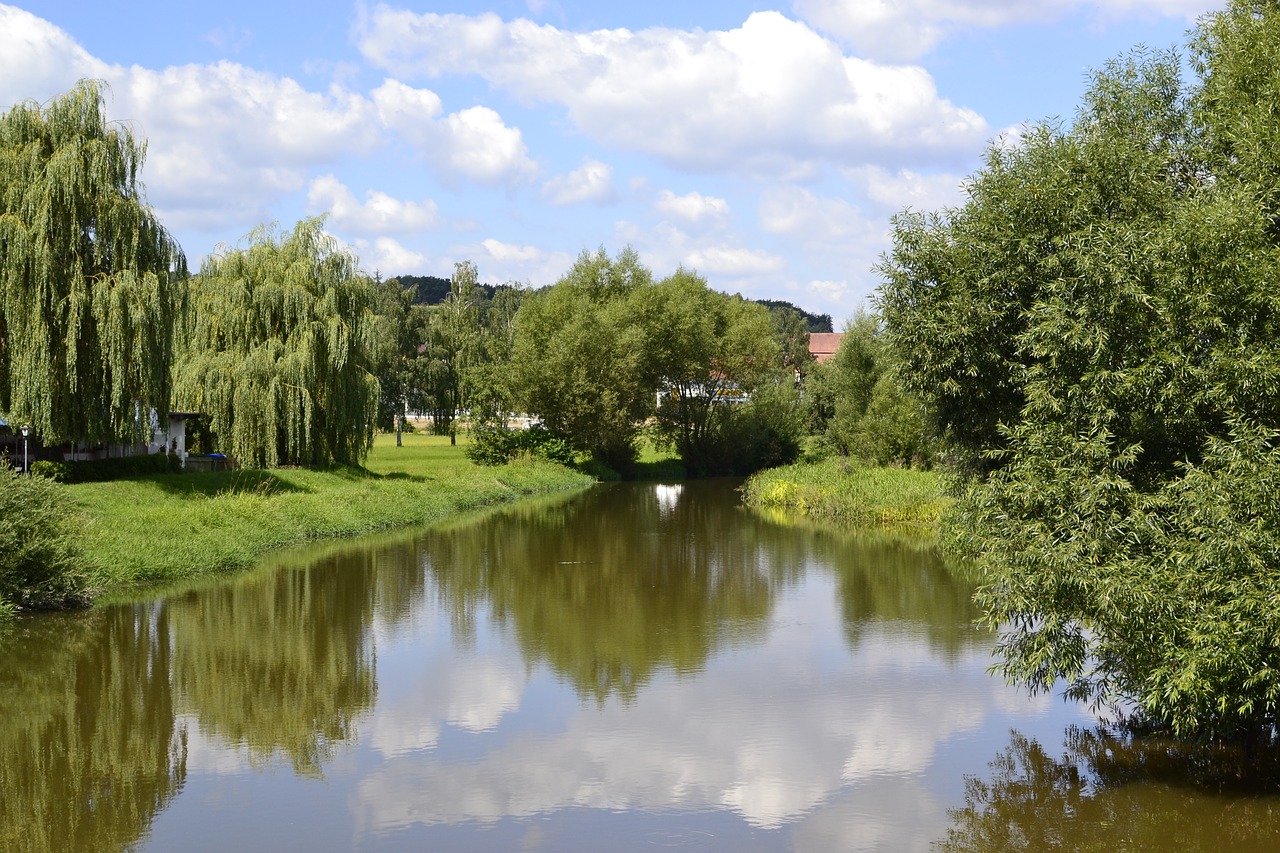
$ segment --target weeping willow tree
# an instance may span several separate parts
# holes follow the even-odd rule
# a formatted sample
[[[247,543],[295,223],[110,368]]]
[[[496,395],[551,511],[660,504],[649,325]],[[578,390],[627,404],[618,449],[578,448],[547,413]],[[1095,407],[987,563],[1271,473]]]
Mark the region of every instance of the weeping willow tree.
[[[322,218],[301,220],[289,234],[267,225],[250,234],[242,247],[212,255],[189,284],[187,320],[174,380],[175,405],[208,415],[208,425],[218,449],[251,466],[359,464],[371,445],[378,398],[378,383],[371,370],[374,335],[371,282],[358,272],[356,259],[324,233]]]
[[[185,257],[146,204],[137,178],[147,146],[126,126],[106,121],[103,103],[104,83],[86,80],[46,105],[22,102],[0,116],[0,410],[33,427],[46,443],[69,441],[98,442],[135,437],[147,420],[138,416],[149,408],[165,411],[169,401],[172,348],[171,330],[180,305],[177,283],[186,277]]]

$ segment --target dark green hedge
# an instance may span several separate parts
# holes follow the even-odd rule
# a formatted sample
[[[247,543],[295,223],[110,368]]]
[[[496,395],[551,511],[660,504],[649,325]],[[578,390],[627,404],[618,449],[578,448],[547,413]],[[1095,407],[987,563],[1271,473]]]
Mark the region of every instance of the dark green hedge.
[[[108,481],[158,473],[176,473],[181,471],[181,462],[178,455],[155,454],[72,462],[38,461],[31,464],[31,472],[67,484]]]

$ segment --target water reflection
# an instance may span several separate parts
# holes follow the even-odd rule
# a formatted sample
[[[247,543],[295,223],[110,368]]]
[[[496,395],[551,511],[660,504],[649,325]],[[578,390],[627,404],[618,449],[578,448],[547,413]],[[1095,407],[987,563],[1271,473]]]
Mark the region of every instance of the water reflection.
[[[355,719],[372,705],[376,694],[373,647],[368,635],[374,604],[372,562],[350,553],[342,559],[326,557],[307,569],[282,569],[266,581],[261,576],[183,596],[163,608],[173,632],[173,682],[182,701],[205,735],[248,748],[249,755],[263,767],[279,755],[287,757],[298,774],[318,775],[339,744],[351,738]]]
[[[958,803],[961,772],[951,753],[969,738],[1050,715],[1048,703],[1030,703],[985,677],[991,638],[973,629],[968,585],[955,579],[929,547],[899,539],[822,534],[762,520],[740,509],[724,484],[696,483],[679,488],[623,485],[529,503],[429,531],[284,555],[255,574],[154,602],[38,622],[0,640],[0,849],[96,850],[261,847],[274,814],[291,814],[287,847],[323,849],[501,846],[500,837],[536,850],[598,849],[600,820],[625,814],[636,831],[612,846],[648,850],[655,839],[716,839],[708,849],[924,849],[947,828],[947,807]],[[982,748],[978,767],[997,747]]]
[[[475,609],[482,602],[496,621],[512,628],[529,666],[547,663],[571,683],[581,695],[601,702],[614,694],[630,701],[661,667],[684,673],[697,672],[718,642],[757,638],[764,627],[776,585],[795,573],[798,563],[772,560],[756,529],[712,499],[673,501],[655,489],[607,488],[590,501],[564,500],[521,508],[493,523],[464,525],[431,533],[420,541],[420,550],[457,625],[470,634]]]
[[[965,807],[951,812],[953,824],[940,848],[947,853],[1004,853],[1063,850],[1084,851],[1276,851],[1280,843],[1280,755],[1245,755],[1229,748],[1211,747],[1189,750],[1159,740],[1120,738],[1103,729],[1073,727],[1068,733],[1064,755],[1056,760],[1036,741],[1014,731],[1008,747],[990,764],[988,777],[971,776],[966,780]]]
[[[134,843],[181,789],[186,775],[186,738],[175,722],[173,691],[169,677],[172,648],[167,617],[146,607],[129,607],[111,613],[27,620],[0,636],[0,822],[0,849],[7,851],[120,851]]]

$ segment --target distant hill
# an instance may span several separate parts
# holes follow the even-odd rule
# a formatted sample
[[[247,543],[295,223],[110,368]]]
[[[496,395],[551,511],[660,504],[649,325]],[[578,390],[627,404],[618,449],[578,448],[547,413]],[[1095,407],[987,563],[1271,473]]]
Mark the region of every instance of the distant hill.
[[[776,300],[752,300],[770,310],[789,309],[796,311],[804,317],[810,333],[833,333],[833,322],[830,314],[812,314],[789,302]]]
[[[393,278],[403,287],[413,287],[415,292],[412,302],[416,304],[435,305],[442,303],[450,291],[451,284],[450,279],[431,276],[400,275]],[[486,298],[491,300],[496,292],[500,289],[511,287],[508,285],[494,285],[478,283],[478,287],[484,292]]]
[[[413,302],[417,304],[434,305],[441,303],[450,291],[450,279],[433,276],[400,275],[394,278],[404,287],[412,287],[415,291]],[[786,301],[772,300],[752,300],[771,310],[792,309],[802,315],[810,333],[833,333],[832,317],[828,314],[812,314]],[[477,285],[484,291],[486,298],[491,300],[496,292],[512,285],[494,285],[481,283]]]

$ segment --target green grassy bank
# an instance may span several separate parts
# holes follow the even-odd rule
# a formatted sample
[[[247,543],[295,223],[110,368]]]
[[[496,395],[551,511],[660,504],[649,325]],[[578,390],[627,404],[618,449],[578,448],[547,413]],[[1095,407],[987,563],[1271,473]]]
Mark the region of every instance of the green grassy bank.
[[[463,456],[463,446],[451,447],[445,438],[408,433],[402,447],[396,447],[394,436],[378,436],[364,469],[305,470],[285,469],[152,476],[129,480],[66,486],[81,512],[78,544],[85,560],[90,594],[171,582],[251,566],[268,550],[320,538],[347,537],[387,528],[431,522],[469,509],[510,501],[527,495],[584,487],[592,481],[587,475],[550,463],[523,459],[501,467],[475,467]]]
[[[941,514],[951,501],[945,494],[943,476],[935,472],[859,465],[841,457],[810,464],[798,464],[762,471],[751,477],[743,487],[744,499],[749,505],[761,510],[781,510],[829,522],[886,528],[909,528],[934,529]]]

